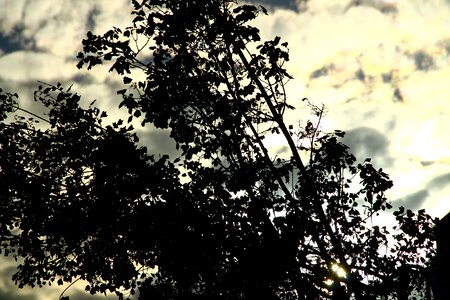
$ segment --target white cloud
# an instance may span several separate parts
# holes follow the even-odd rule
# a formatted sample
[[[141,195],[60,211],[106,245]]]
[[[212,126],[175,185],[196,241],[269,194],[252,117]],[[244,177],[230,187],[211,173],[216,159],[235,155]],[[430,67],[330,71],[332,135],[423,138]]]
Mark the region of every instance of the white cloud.
[[[130,26],[132,18],[133,18],[129,12],[131,12],[131,8],[130,1],[126,0],[111,1],[107,0],[96,0],[96,9],[98,13],[94,16],[94,20],[95,24],[94,32],[99,34],[104,32],[110,29],[114,26],[120,28],[124,28]]]
[[[87,31],[87,20],[89,15],[94,8],[85,1],[78,1],[75,3],[65,3],[62,1],[52,2],[50,6],[41,9],[38,2],[48,3],[42,0],[40,1],[33,1],[26,7],[24,26],[28,29],[23,33],[34,40],[34,46],[42,51],[46,51],[59,56],[66,57],[74,57],[80,47],[81,42],[80,37],[83,37]],[[34,10],[46,9],[43,13],[38,15],[34,13]]]
[[[128,0],[117,0],[113,1],[103,0],[84,1],[72,0],[51,1],[47,0],[8,0],[1,6],[8,7],[0,11],[0,29],[5,35],[12,34],[19,27],[22,40],[33,40],[32,46],[37,48],[41,51],[49,52],[59,56],[74,57],[80,48],[82,38],[84,38],[87,31],[91,30],[96,33],[100,34],[114,26],[119,27],[126,24],[130,17],[128,13],[130,6]]]
[[[7,81],[30,82],[41,80],[42,81],[54,81],[67,79],[72,77],[77,71],[76,67],[73,63],[67,62],[62,58],[49,53],[42,52],[22,51],[17,51],[0,57],[0,78]]]
[[[16,0],[3,0],[2,7],[7,9],[0,9],[0,26],[2,32],[7,33],[11,32],[17,24],[21,23],[23,18],[23,14],[24,8],[26,4],[26,1]]]

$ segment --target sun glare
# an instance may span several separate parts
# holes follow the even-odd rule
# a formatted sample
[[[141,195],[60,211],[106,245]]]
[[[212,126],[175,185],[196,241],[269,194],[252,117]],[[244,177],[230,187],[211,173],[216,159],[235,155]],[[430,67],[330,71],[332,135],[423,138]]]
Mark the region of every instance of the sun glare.
[[[333,264],[331,268],[333,272],[338,276],[336,277],[344,278],[347,276],[347,272],[340,266],[337,264]],[[324,282],[326,286],[330,286],[335,282],[331,279],[327,278]]]
[[[347,274],[345,270],[343,268],[336,264],[335,263],[332,267],[332,269],[336,274],[338,277],[345,278]]]

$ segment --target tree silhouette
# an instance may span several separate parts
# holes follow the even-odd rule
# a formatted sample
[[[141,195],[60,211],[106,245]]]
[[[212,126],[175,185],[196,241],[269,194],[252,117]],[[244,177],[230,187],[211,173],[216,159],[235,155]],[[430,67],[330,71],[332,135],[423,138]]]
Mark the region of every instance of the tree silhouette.
[[[294,109],[287,101],[285,86],[291,77],[282,65],[289,59],[287,44],[278,37],[261,43],[258,29],[248,23],[266,10],[262,6],[240,5],[228,0],[176,1],[133,1],[133,24],[125,29],[114,28],[101,36],[88,32],[77,66],[90,69],[105,62],[111,62],[111,71],[121,75],[127,88],[117,92],[123,99],[120,105],[128,110],[129,118],[106,125],[101,122],[108,115],[92,105],[80,107],[80,96],[61,85],[42,84],[35,93],[35,99],[46,107],[45,118],[35,116],[29,119],[18,114],[17,95],[1,92],[0,155],[0,241],[3,254],[23,259],[13,278],[20,287],[87,280],[86,292],[95,293],[115,292],[121,298],[140,293],[139,299],[386,299],[390,297],[405,299],[410,295],[425,292],[426,267],[434,252],[433,220],[422,210],[415,213],[402,207],[393,213],[398,224],[391,229],[376,220],[393,208],[383,193],[393,185],[388,175],[374,167],[368,158],[360,164],[340,140],[344,132],[323,133],[319,128],[325,110],[308,102],[313,116],[302,126],[285,123],[284,111]],[[179,152],[177,157],[151,155],[139,143],[133,125],[139,123],[169,130]],[[264,139],[275,135],[284,141],[289,155],[279,157],[271,153]],[[48,123],[44,130],[34,124],[39,120]],[[7,121],[6,116],[15,112],[14,121]]]

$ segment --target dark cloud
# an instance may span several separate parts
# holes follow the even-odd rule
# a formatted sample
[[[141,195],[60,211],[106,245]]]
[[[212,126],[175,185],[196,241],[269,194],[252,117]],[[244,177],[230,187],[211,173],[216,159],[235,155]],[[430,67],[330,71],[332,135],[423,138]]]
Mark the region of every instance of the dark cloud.
[[[70,300],[116,300],[118,299],[117,296],[112,295],[108,296],[100,295],[92,295],[87,292],[78,290],[72,293],[70,293],[70,289],[65,295],[70,297]],[[1,297],[0,300],[2,300]]]
[[[95,79],[91,74],[87,73],[82,73],[80,72],[70,79],[70,81],[65,84],[68,86],[73,83],[75,83],[84,86],[95,83]]]
[[[142,130],[138,130],[137,133],[140,139],[140,144],[146,146],[148,150],[149,154],[160,155],[167,154],[170,158],[174,158],[174,157],[179,155],[179,151],[176,148],[175,142],[170,137],[170,132],[167,130],[162,130],[153,128],[147,131]]]
[[[426,167],[434,164],[436,162],[432,161],[420,161],[420,164],[424,167]]]
[[[428,71],[434,68],[435,68],[435,64],[434,59],[431,55],[422,50],[419,50],[412,54],[414,61],[417,70],[426,71]]]
[[[37,296],[29,294],[23,295],[18,294],[18,290],[19,291],[12,281],[12,276],[17,270],[16,265],[11,264],[12,258],[4,257],[0,257],[0,266],[3,266],[0,269],[0,300],[38,300]]]
[[[35,49],[35,43],[33,39],[24,37],[23,33],[24,27],[23,25],[16,25],[11,31],[7,33],[0,31],[0,50],[4,52],[5,54],[20,50],[27,49]]]
[[[428,191],[426,189],[422,189],[399,199],[395,201],[394,202],[394,207],[398,207],[402,206],[408,209],[415,210],[417,210],[423,207],[423,204],[429,195]]]
[[[262,5],[267,8],[277,8],[277,7],[289,9],[297,11],[298,9],[298,5],[295,0],[248,0],[245,2],[248,2],[254,4],[258,4]]]
[[[12,265],[11,264],[10,260],[11,262],[12,258],[5,257],[1,257],[0,260],[0,264],[5,265],[10,265],[8,266],[0,269],[0,287],[4,287],[0,289],[0,291],[4,292],[6,292],[1,290],[8,289],[14,287],[14,284],[12,280],[12,276],[17,270],[16,266]]]
[[[12,280],[12,275],[17,272],[17,263],[10,257],[0,257],[0,300],[42,300],[42,295],[45,295],[48,291],[48,287],[44,290],[38,287],[32,288],[27,287],[21,290],[17,288]],[[106,296],[102,295],[91,295],[87,292],[78,288],[83,289],[83,285],[77,287],[73,286],[66,291],[63,296],[69,296],[71,300],[117,300],[117,296],[113,295]],[[65,288],[58,286],[55,295],[59,295]]]
[[[372,128],[366,127],[360,127],[348,131],[343,139],[343,141],[346,145],[350,147],[351,152],[360,160],[367,158],[372,158],[377,165],[381,163],[386,164],[390,164],[391,159],[387,157],[389,142],[387,138],[382,134],[376,130]]]
[[[446,173],[448,174],[441,175],[436,177],[430,181],[427,187],[431,189],[441,189],[449,185],[450,185],[450,173]]]
[[[14,39],[9,36],[5,35],[4,34],[0,32],[0,50],[5,53],[7,53],[14,52],[14,51],[22,49],[23,46],[15,39]]]
[[[96,23],[95,19],[100,15],[101,11],[96,7],[94,7],[87,15],[86,21],[87,25],[87,30],[93,31],[95,29]]]
[[[427,184],[425,188],[405,196],[393,202],[396,207],[403,206],[409,209],[415,210],[425,207],[423,205],[429,196],[432,190],[439,190],[444,188],[450,184],[450,173],[447,173],[434,178]]]
[[[0,300],[39,300],[37,297],[37,296],[29,294],[25,295],[19,295],[14,292],[9,291],[3,292],[5,291],[0,291]]]

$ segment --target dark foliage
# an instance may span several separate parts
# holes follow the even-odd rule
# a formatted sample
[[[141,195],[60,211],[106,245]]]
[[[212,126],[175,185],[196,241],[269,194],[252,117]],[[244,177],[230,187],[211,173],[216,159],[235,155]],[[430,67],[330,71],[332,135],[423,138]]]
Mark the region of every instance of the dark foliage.
[[[323,109],[310,104],[313,118],[302,126],[287,125],[283,118],[285,109],[294,109],[286,102],[285,85],[291,77],[282,65],[289,59],[287,44],[278,38],[260,43],[259,31],[247,23],[266,9],[225,0],[181,1],[135,1],[133,26],[123,29],[114,28],[101,36],[87,33],[78,66],[92,68],[99,64],[111,62],[111,71],[120,74],[127,88],[117,92],[124,98],[120,106],[128,110],[129,118],[106,126],[101,122],[107,115],[92,104],[86,108],[79,106],[80,96],[58,85],[41,85],[34,98],[45,105],[47,128],[39,129],[33,123],[40,118],[27,119],[19,116],[16,95],[1,93],[0,154],[0,244],[4,254],[24,258],[13,278],[20,287],[87,280],[86,290],[91,293],[116,292],[121,298],[139,291],[141,299],[384,299],[391,297],[401,299],[423,290],[427,264],[434,252],[433,221],[424,211],[414,212],[402,208],[393,213],[399,225],[391,229],[378,222],[392,208],[383,193],[393,185],[388,175],[374,167],[368,159],[360,164],[340,140],[344,132],[322,133],[320,127]],[[140,146],[132,125],[137,123],[168,129],[180,152],[178,157],[154,157]],[[285,142],[289,155],[282,157],[273,156],[264,142],[268,136],[277,136]],[[6,114],[15,111],[16,120],[5,122]],[[138,82],[136,73],[145,74],[145,79]]]

